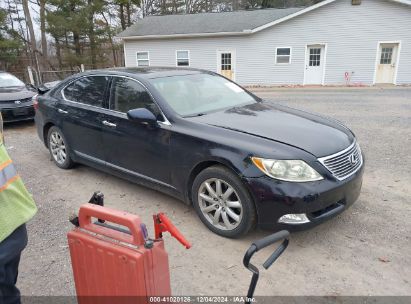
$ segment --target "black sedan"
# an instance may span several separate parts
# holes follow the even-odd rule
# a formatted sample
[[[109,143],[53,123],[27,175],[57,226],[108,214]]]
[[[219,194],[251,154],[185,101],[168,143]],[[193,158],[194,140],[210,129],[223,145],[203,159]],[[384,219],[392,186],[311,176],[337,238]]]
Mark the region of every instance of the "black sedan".
[[[363,156],[353,133],[339,122],[262,100],[233,82],[212,72],[191,69],[159,68],[134,69],[126,68],[84,72],[69,78],[35,100],[37,109],[35,118],[39,136],[49,150],[57,166],[66,170],[79,162],[163,191],[193,205],[203,223],[212,231],[226,237],[237,237],[246,233],[256,225],[271,229],[303,229],[320,223],[344,211],[358,198],[362,186]]]
[[[26,85],[16,77],[14,75],[4,72],[0,72],[0,111],[2,115],[5,122],[9,122],[27,120],[33,120],[34,116],[34,110],[33,106],[32,97],[36,94],[36,90],[32,87],[28,85]]]

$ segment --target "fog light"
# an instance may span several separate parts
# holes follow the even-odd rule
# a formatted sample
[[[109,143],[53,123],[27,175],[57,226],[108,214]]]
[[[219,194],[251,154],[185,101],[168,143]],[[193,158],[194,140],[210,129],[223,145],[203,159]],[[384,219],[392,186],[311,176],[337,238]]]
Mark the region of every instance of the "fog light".
[[[278,221],[278,223],[293,224],[301,224],[308,223],[311,221],[307,218],[306,214],[285,214],[287,215],[283,215]]]

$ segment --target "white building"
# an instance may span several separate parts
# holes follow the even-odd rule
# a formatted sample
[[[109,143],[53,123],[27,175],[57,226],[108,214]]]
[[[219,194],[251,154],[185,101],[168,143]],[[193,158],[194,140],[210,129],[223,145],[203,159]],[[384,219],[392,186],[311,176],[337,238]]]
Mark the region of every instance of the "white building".
[[[218,72],[244,85],[320,84],[325,85],[356,84],[372,85],[378,83],[411,84],[411,0],[327,0],[307,8],[273,9],[219,13],[210,13],[145,17],[118,35],[124,41],[125,67],[146,66],[189,66]]]

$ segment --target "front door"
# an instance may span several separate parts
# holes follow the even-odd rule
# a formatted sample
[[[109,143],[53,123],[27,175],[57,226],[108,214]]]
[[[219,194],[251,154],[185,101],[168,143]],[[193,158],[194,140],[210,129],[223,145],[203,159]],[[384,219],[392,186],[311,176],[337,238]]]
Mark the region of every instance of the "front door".
[[[135,177],[166,185],[170,184],[169,144],[171,131],[168,126],[160,123],[157,127],[153,127],[137,123],[128,119],[127,112],[132,109],[139,108],[146,108],[160,117],[160,111],[144,87],[138,82],[130,78],[120,77],[113,76],[110,92],[109,103],[109,109],[105,111],[103,139],[104,147],[106,151],[106,164],[111,168]]]
[[[323,84],[324,69],[325,59],[325,45],[311,45],[307,46],[305,71],[305,79],[304,84],[314,84],[318,85]]]
[[[218,54],[218,72],[223,76],[229,79],[234,80],[234,69],[235,59],[234,52],[230,51],[219,51]]]
[[[381,43],[379,46],[377,60],[376,83],[394,84],[395,81],[396,65],[398,53],[398,43]]]

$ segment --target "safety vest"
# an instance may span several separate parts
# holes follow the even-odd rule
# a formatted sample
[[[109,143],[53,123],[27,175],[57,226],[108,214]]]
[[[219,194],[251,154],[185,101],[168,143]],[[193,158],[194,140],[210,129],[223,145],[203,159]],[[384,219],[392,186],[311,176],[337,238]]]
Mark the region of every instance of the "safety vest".
[[[17,228],[31,219],[37,211],[35,203],[25,187],[20,177],[17,173],[12,161],[9,156],[3,143],[2,127],[0,127],[0,242],[6,238]],[[2,120],[0,115],[0,125],[2,125]]]

